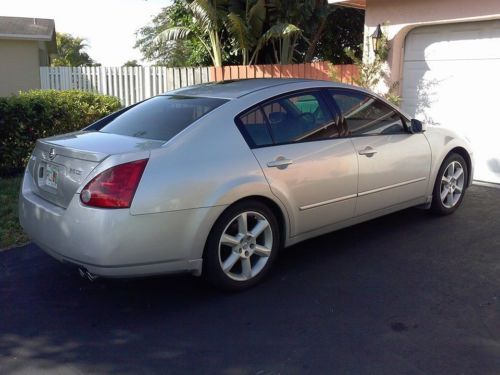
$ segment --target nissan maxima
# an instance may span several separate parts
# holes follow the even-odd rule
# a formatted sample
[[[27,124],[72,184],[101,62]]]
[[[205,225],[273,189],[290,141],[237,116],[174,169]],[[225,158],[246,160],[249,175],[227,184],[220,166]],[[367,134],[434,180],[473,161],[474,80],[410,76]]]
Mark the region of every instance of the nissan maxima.
[[[89,277],[135,277],[180,272],[203,276],[218,287],[231,290],[240,290],[256,284],[269,272],[280,249],[313,237],[412,206],[419,206],[444,215],[452,213],[460,206],[473,175],[473,158],[469,142],[443,127],[426,126],[368,90],[330,82],[299,79],[254,79],[206,84],[177,90],[149,99],[116,112],[77,132],[38,140],[25,171],[19,206],[21,224],[34,242],[53,257],[78,267]]]

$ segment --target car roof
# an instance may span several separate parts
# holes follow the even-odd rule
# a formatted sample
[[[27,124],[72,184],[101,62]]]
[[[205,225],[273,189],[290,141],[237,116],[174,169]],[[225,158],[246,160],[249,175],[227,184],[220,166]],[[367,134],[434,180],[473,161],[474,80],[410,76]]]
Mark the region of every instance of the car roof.
[[[256,78],[254,79],[250,79],[232,80],[208,83],[183,88],[168,92],[168,95],[181,95],[190,96],[211,97],[227,99],[235,99],[257,91],[272,87],[279,86],[288,85],[296,83],[307,83],[316,84],[319,82],[331,84],[332,87],[348,87],[348,86],[340,83],[308,79],[290,78]]]

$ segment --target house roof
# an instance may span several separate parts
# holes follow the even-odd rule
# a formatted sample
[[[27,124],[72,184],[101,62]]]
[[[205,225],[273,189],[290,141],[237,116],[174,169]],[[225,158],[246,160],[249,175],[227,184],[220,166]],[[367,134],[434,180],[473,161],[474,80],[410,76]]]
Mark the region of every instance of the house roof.
[[[366,8],[366,0],[328,0],[329,5],[330,4],[335,4],[341,6],[349,7],[353,8],[364,9]]]
[[[48,42],[50,52],[56,52],[55,31],[55,22],[51,19],[15,17],[10,17],[0,16],[0,39],[23,40],[30,40],[35,41]]]

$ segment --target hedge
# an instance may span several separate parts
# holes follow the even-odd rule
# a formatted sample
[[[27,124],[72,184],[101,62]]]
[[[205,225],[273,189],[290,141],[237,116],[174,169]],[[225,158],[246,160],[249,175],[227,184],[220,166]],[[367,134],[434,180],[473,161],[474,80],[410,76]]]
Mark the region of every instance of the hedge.
[[[101,118],[119,109],[121,105],[117,98],[93,93],[72,90],[68,91],[44,90],[32,90],[9,97],[0,97],[0,175],[6,175],[14,173],[23,169],[33,149],[37,139],[79,130]]]

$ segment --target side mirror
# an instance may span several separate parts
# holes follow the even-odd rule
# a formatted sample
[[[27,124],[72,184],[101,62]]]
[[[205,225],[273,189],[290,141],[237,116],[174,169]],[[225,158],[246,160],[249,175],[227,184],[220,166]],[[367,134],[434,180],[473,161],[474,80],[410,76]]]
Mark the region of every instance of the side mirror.
[[[422,133],[425,131],[425,127],[422,122],[416,119],[412,119],[410,125],[410,132],[413,134]]]

